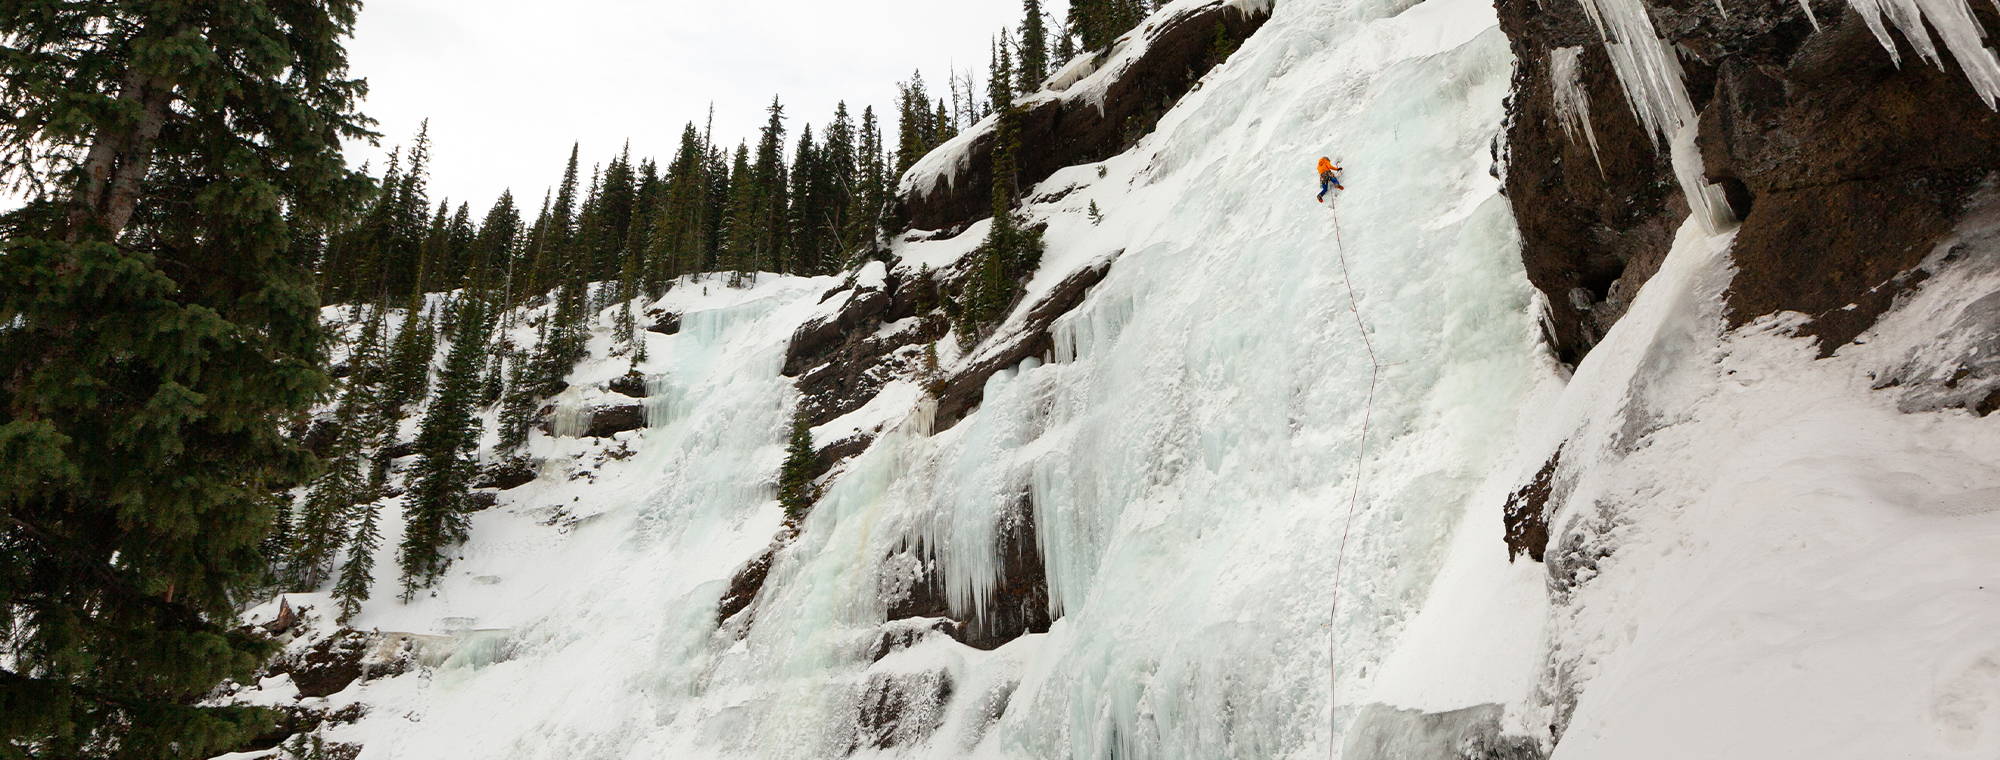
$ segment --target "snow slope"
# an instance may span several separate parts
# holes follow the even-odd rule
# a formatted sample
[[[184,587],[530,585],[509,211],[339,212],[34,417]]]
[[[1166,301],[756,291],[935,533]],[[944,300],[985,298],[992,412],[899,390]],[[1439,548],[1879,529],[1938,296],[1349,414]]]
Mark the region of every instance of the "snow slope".
[[[747,291],[684,284],[661,306],[687,314],[681,335],[650,337],[654,426],[605,443],[536,436],[537,453],[562,462],[624,445],[636,453],[510,491],[486,514],[438,594],[403,606],[379,591],[358,626],[446,637],[441,665],[355,685],[332,699],[369,703],[370,715],[327,736],[365,744],[362,758],[821,758],[849,754],[872,683],[950,684],[947,697],[909,706],[904,722],[936,729],[862,757],[1173,758],[1459,757],[1467,738],[1547,748],[1561,726],[1557,758],[1992,757],[2000,750],[2000,610],[1990,591],[2000,579],[2000,421],[1956,411],[1906,413],[1872,378],[1935,359],[1921,351],[1993,289],[2000,246],[1968,229],[1972,254],[1938,258],[1939,276],[1864,343],[1823,362],[1778,317],[1727,335],[1719,312],[1730,232],[1691,221],[1657,278],[1572,378],[1544,358],[1510,212],[1489,170],[1513,62],[1485,0],[1293,0],[1126,155],[1057,173],[1030,194],[1050,246],[1027,301],[1083,267],[1115,261],[1079,309],[1057,322],[1058,352],[995,376],[974,414],[935,435],[920,387],[901,381],[818,436],[886,431],[832,481],[795,542],[776,555],[744,638],[716,627],[715,605],[736,569],[765,548],[782,518],[771,492],[794,390],[779,374],[786,340],[838,281],[766,277]],[[884,560],[911,546],[939,559],[954,609],[977,610],[1000,583],[996,520],[1028,494],[1058,621],[988,653],[936,636],[871,664],[863,652],[884,624]],[[1500,504],[1561,448],[1550,565],[1509,561],[1500,539]],[[953,240],[898,243],[899,268],[942,267],[973,248],[983,224]],[[1351,187],[1332,208],[1312,202],[1314,159],[1339,159]],[[1369,360],[1343,282],[1385,366],[1371,406]],[[621,360],[601,356],[575,379],[598,381],[622,372]],[[940,356],[970,362],[978,346]]]

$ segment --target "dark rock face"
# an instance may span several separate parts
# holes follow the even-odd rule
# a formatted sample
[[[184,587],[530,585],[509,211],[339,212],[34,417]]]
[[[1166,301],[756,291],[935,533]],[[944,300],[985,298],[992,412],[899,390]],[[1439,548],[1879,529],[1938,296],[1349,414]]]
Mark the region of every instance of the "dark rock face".
[[[954,624],[945,632],[966,645],[983,650],[992,650],[1026,633],[1046,633],[1054,621],[1050,611],[1046,572],[1037,542],[1032,508],[1024,494],[1007,516],[1002,516],[995,551],[1001,562],[1001,574],[991,592],[983,615],[956,616],[950,607],[941,571],[932,559],[909,551],[882,564],[888,575],[881,580],[889,621],[912,619],[946,619]]]
[[[1119,74],[1100,101],[1090,97],[1054,98],[1027,107],[1019,122],[1021,144],[1031,147],[1019,157],[1019,187],[1032,187],[1061,168],[1103,160],[1122,152],[1147,133],[1169,109],[1233,48],[1254,33],[1269,17],[1269,10],[1248,14],[1218,0],[1206,6],[1177,16],[1151,32],[1143,55]],[[973,140],[968,165],[955,179],[937,178],[932,186],[893,201],[888,215],[897,227],[930,230],[954,229],[991,215],[993,134],[990,130]]]
[[[643,399],[647,397],[646,382],[645,376],[637,372],[630,372],[607,383],[606,387],[609,391],[637,399]]]
[[[1525,554],[1535,562],[1542,562],[1549,542],[1548,520],[1554,477],[1562,459],[1559,449],[1543,466],[1529,483],[1522,486],[1510,495],[1503,509],[1504,538],[1510,563],[1519,556]]]
[[[652,332],[665,335],[675,335],[680,331],[682,322],[682,314],[668,312],[662,314],[644,329]]]
[[[832,291],[821,299],[845,299],[843,304],[833,315],[803,324],[789,341],[784,375],[796,378],[802,395],[801,410],[813,425],[822,424],[864,406],[890,380],[908,371],[906,358],[898,355],[902,349],[936,339],[942,332],[942,322],[930,319],[890,334],[878,334],[883,325],[919,315],[917,299],[908,297],[913,284],[891,273],[881,287],[857,286]]]
[[[1818,32],[1796,2],[1731,3],[1726,13],[1707,0],[1656,0],[1648,4],[1657,30],[1680,53],[1692,102],[1700,112],[1697,142],[1709,180],[1721,186],[1742,223],[1732,254],[1739,271],[1728,293],[1728,313],[1735,326],[1777,311],[1799,311],[1813,320],[1804,329],[1829,353],[1866,330],[1898,294],[1922,280],[1912,269],[1956,226],[1977,183],[2000,168],[2000,118],[1979,99],[1954,62],[1942,70],[1918,60],[1905,43],[1900,69],[1846,3],[1814,0]],[[1500,0],[1496,6],[1518,62],[1507,127],[1506,186],[1519,222],[1528,277],[1550,302],[1548,339],[1560,360],[1577,363],[1623,313],[1632,296],[1657,268],[1687,207],[1666,159],[1632,117],[1597,35],[1579,5]],[[1551,50],[1581,45],[1580,81],[1589,96],[1602,171],[1582,138],[1565,135],[1551,93]],[[1987,28],[2000,28],[2000,14],[1987,4],[1972,5]]]
[[[764,584],[777,551],[783,546],[782,542],[775,542],[761,554],[747,563],[733,575],[728,589],[719,601],[717,613],[717,626],[729,625],[732,619],[747,610]],[[750,621],[746,618],[736,622],[739,635],[747,632]]]
[[[645,408],[640,404],[632,403],[597,405],[587,411],[588,419],[581,437],[606,438],[619,433],[645,428]],[[550,415],[544,417],[541,428],[546,433],[554,435],[554,417]]]
[[[878,673],[871,676],[860,694],[855,722],[856,733],[848,749],[850,755],[861,749],[888,749],[916,744],[929,737],[944,722],[945,708],[954,693],[955,685],[949,673],[941,669],[911,674],[895,673]]]
[[[338,422],[330,418],[319,418],[312,420],[303,438],[303,446],[316,457],[327,458],[343,432]]]
[[[535,481],[539,474],[533,462],[524,458],[511,458],[489,464],[483,468],[471,483],[471,487],[478,489],[486,489],[509,490]]]
[[[371,644],[369,635],[356,631],[343,631],[296,655],[282,658],[272,666],[273,673],[289,673],[301,697],[323,697],[339,692],[364,675],[362,660]]]
[[[892,653],[910,648],[916,644],[935,635],[953,636],[958,627],[957,622],[942,618],[910,618],[897,620],[884,624],[868,647],[865,656],[869,662],[877,662]]]
[[[1028,311],[1024,325],[1011,340],[982,352],[972,364],[941,381],[935,391],[938,401],[934,429],[942,431],[954,426],[972,412],[983,400],[983,394],[987,381],[996,373],[1019,364],[1025,358],[1051,356],[1054,348],[1054,339],[1050,329],[1055,320],[1080,305],[1091,289],[1108,275],[1113,259],[1079,270],[1067,278]]]
[[[417,443],[413,441],[404,441],[391,444],[383,448],[381,454],[383,458],[391,461],[402,458],[416,455],[418,451]]]

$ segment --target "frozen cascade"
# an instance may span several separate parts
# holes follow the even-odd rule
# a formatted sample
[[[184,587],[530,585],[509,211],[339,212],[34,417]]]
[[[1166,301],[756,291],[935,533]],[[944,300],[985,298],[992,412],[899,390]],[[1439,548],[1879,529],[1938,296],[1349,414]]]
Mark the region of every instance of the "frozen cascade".
[[[764,277],[748,292],[684,282],[661,305],[684,315],[682,333],[654,339],[646,367],[673,400],[666,423],[637,433],[632,460],[608,463],[590,480],[542,482],[524,489],[521,504],[573,503],[593,516],[554,534],[535,510],[483,512],[475,532],[462,568],[504,565],[525,583],[480,623],[509,629],[504,658],[433,681],[406,676],[371,686],[365,758],[828,758],[853,748],[856,710],[877,677],[953,686],[929,736],[873,754],[909,757],[1323,758],[1335,741],[1324,718],[1337,702],[1344,732],[1384,698],[1380,667],[1422,604],[1465,516],[1493,505],[1487,470],[1509,456],[1514,413],[1541,373],[1512,219],[1487,168],[1511,72],[1508,46],[1487,0],[1426,0],[1420,3],[1290,2],[1130,153],[1050,179],[1084,189],[1025,212],[1048,224],[1049,249],[1028,300],[1113,251],[1125,251],[1078,312],[1058,323],[1057,362],[1026,361],[989,379],[980,408],[934,436],[924,401],[842,469],[790,544],[775,554],[743,628],[716,628],[716,604],[739,566],[764,551],[782,518],[771,492],[795,392],[779,374],[786,342],[833,282]],[[863,655],[883,625],[895,561],[914,550],[936,558],[953,610],[978,614],[1002,579],[992,540],[1011,509],[1030,507],[1058,620],[1052,629],[985,653],[934,637],[872,664]],[[1348,563],[1337,622],[1324,611],[1369,371],[1332,255],[1330,209],[1305,199],[1312,156],[1342,154],[1353,186],[1336,210],[1385,370]],[[453,576],[435,600],[365,614],[360,623],[421,630],[439,606],[483,593]],[[1448,711],[1495,700],[1484,694],[1396,698],[1397,708]],[[1338,631],[1339,699],[1328,691],[1329,631]],[[1539,572],[1500,565],[1493,575],[1539,589]],[[1092,225],[1085,210],[1092,200],[1118,224]],[[1489,691],[1528,687],[1473,677]]]
[[[582,436],[588,428],[590,420],[589,408],[582,395],[580,389],[571,389],[556,397],[550,425],[550,433],[557,437],[574,438]]]

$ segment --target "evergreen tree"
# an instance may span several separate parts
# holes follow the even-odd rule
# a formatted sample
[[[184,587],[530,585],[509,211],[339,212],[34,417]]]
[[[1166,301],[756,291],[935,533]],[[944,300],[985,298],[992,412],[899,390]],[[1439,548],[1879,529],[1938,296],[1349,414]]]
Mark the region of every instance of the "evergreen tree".
[[[783,154],[786,131],[784,124],[784,109],[775,96],[767,111],[767,122],[761,131],[751,178],[751,195],[755,217],[749,272],[779,271],[783,262],[789,212],[787,167]]]
[[[789,521],[795,525],[801,523],[813,503],[813,464],[816,456],[809,421],[805,414],[794,411],[784,462],[781,467],[779,482],[779,500]]]
[[[1020,29],[1019,91],[1023,95],[1029,94],[1038,89],[1049,74],[1049,66],[1047,32],[1040,0],[1024,0],[1024,18]]]
[[[860,146],[858,158],[856,199],[857,211],[854,215],[850,237],[859,244],[873,244],[879,235],[879,227],[890,191],[891,176],[882,132],[872,107],[865,107],[860,134]]]
[[[856,128],[844,100],[838,104],[833,118],[828,127],[820,162],[821,180],[821,197],[815,202],[822,207],[814,211],[813,219],[830,239],[828,255],[823,265],[836,268],[843,264],[838,257],[861,242],[855,222],[859,175],[862,164],[858,151]]]
[[[373,580],[374,555],[380,543],[379,520],[380,503],[370,499],[353,507],[357,514],[353,531],[346,544],[346,556],[333,590],[339,611],[337,623],[347,625],[359,611],[361,603],[369,599]]]
[[[302,590],[316,589],[323,581],[345,534],[345,518],[353,505],[362,499],[366,485],[366,457],[361,445],[358,423],[369,407],[365,387],[352,383],[344,393],[334,415],[335,439],[327,457],[325,471],[314,480],[297,512],[297,525],[293,532],[288,574],[295,587]]]
[[[899,112],[898,138],[894,174],[899,177],[908,171],[914,163],[933,148],[936,129],[930,101],[921,72],[915,72],[910,81],[902,85],[898,100]]]
[[[700,271],[707,266],[709,245],[708,198],[711,179],[708,147],[691,121],[684,128],[675,157],[668,170],[651,240],[653,267],[662,273],[660,279],[665,280]]]
[[[410,297],[404,312],[403,324],[392,346],[383,371],[383,389],[378,397],[384,412],[392,419],[400,417],[404,407],[422,400],[428,392],[430,367],[435,348],[435,334],[431,317],[424,311],[425,295],[420,286]]]
[[[470,268],[474,270],[473,280],[499,292],[501,305],[511,305],[514,295],[514,266],[517,258],[516,250],[522,231],[522,222],[510,191],[504,191],[483,219],[476,234],[470,244]]]
[[[236,629],[236,601],[266,570],[258,546],[272,522],[271,493],[306,479],[312,458],[280,431],[324,389],[317,298],[310,274],[289,251],[287,222],[326,222],[361,200],[366,180],[344,166],[338,141],[368,136],[354,108],[362,84],[348,77],[342,41],[351,32],[357,5],[350,0],[185,3],[164,0],[86,3],[27,0],[0,5],[0,156],[0,185],[29,189],[29,206],[10,216],[0,261],[0,631],[0,754],[22,758],[210,757],[252,737],[269,722],[267,712],[251,707],[194,706],[220,680],[250,676],[270,645]]]
[[[499,433],[498,451],[504,454],[519,453],[525,445],[532,427],[536,410],[535,403],[539,397],[526,356],[519,356],[512,363],[499,417]],[[542,342],[546,343],[546,323],[541,331]]]
[[[485,319],[482,300],[470,294],[464,298],[437,395],[428,407],[417,438],[418,459],[405,513],[405,534],[398,551],[404,600],[412,599],[417,590],[433,585],[449,564],[448,549],[465,540],[467,527],[464,506],[474,468],[473,457],[478,443],[478,426],[473,414],[479,382],[479,363],[485,348]]]
[[[721,266],[730,272],[729,285],[740,288],[756,265],[757,237],[761,229],[759,222],[760,191],[750,167],[748,146],[740,143],[729,171],[728,202],[723,214]]]

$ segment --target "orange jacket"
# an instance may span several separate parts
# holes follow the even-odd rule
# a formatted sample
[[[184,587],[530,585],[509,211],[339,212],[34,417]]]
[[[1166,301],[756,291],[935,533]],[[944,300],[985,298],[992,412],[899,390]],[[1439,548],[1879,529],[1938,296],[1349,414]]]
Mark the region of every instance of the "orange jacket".
[[[1321,158],[1318,163],[1318,173],[1322,175],[1341,170],[1340,167],[1336,166],[1327,158]]]

